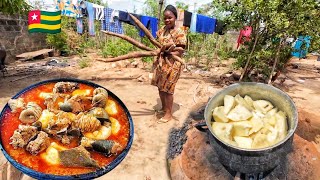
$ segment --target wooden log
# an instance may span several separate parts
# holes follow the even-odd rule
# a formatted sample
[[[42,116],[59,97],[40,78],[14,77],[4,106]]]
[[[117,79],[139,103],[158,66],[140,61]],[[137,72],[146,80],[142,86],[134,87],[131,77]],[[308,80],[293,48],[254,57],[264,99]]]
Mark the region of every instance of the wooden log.
[[[104,62],[114,62],[118,61],[123,60],[134,58],[147,57],[153,56],[157,56],[159,54],[160,50],[154,50],[152,51],[139,51],[128,53],[128,54],[115,57],[111,58],[103,59],[96,59],[96,60]]]
[[[275,60],[273,64],[272,70],[269,77],[268,84],[271,84],[274,71],[275,71],[277,63],[278,63],[279,56],[282,44],[282,40],[280,40],[280,42],[278,46],[276,55]],[[276,80],[275,78],[274,80]]]
[[[146,45],[143,44],[128,36],[124,35],[111,32],[107,31],[101,31],[104,33],[110,35],[115,36],[127,41],[132,44],[136,46],[141,49],[149,51],[155,50],[151,48],[146,46]]]
[[[139,28],[143,31],[144,31],[144,32],[152,44],[159,48],[163,47],[162,46],[159,42],[155,40],[155,39],[147,28],[134,16],[129,13],[130,16],[134,21]]]

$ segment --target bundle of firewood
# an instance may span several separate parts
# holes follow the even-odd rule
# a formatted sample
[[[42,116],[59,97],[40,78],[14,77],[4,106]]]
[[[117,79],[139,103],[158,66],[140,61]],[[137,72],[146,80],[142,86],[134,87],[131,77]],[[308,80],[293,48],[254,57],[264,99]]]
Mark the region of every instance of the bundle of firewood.
[[[101,31],[106,34],[121,38],[121,39],[125,40],[135,46],[146,51],[136,51],[123,55],[116,57],[104,59],[96,59],[99,61],[108,62],[112,62],[129,59],[133,58],[148,57],[155,56],[159,56],[166,48],[162,45],[155,39],[154,38],[148,29],[134,16],[130,14],[129,14],[139,28],[145,33],[147,37],[150,41],[157,49],[155,49],[151,48],[132,38],[128,36],[107,31]],[[174,55],[172,55],[173,59],[178,61],[184,64],[183,60],[178,56]],[[178,51],[181,50],[181,47],[176,47],[170,52],[174,51]]]

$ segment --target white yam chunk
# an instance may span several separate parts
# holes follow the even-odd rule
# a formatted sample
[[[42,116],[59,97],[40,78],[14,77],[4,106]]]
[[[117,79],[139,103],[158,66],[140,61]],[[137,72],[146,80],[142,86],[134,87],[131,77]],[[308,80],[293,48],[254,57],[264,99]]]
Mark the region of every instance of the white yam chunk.
[[[108,138],[111,134],[112,133],[112,129],[111,126],[101,126],[99,129],[93,132],[90,132],[84,133],[84,136],[91,139],[100,140],[104,140]]]
[[[238,145],[239,147],[243,148],[250,149],[252,148],[252,144],[253,140],[249,137],[246,137],[234,136],[235,141]]]
[[[251,117],[250,121],[252,125],[252,129],[251,129],[249,134],[255,133],[261,130],[264,125],[264,123],[262,119],[254,114],[252,118]]]
[[[288,128],[286,116],[284,112],[282,111],[280,111],[275,114],[276,120],[275,128],[276,128],[279,133],[279,139],[281,140],[285,138],[287,134]]]
[[[43,129],[47,128],[49,123],[49,122],[54,120],[55,115],[54,113],[49,111],[50,110],[44,109],[46,110],[43,110],[41,115],[39,119],[37,120],[41,122],[42,126]]]
[[[252,114],[247,108],[240,104],[238,104],[235,108],[231,110],[227,116],[227,118],[232,120],[233,121],[241,121],[248,120],[251,116],[252,118]]]
[[[233,127],[233,124],[229,123],[215,122],[213,122],[212,125],[213,132],[221,139],[227,139],[231,140],[232,131]]]
[[[235,103],[235,98],[233,96],[229,95],[225,95],[224,100],[224,114],[228,114],[233,107],[234,109]]]
[[[260,111],[265,114],[273,108],[273,106],[269,101],[263,100],[256,100],[258,101],[254,101],[253,104],[254,108],[259,111]]]
[[[250,131],[252,127],[253,127],[251,122],[249,121],[241,121],[239,122],[235,122],[231,123],[233,124],[233,135],[236,136],[248,136],[250,135]]]
[[[247,109],[251,111],[254,109],[245,101],[245,99],[238,94],[235,96],[235,100],[238,105],[242,105],[243,106]]]
[[[258,133],[254,138],[252,144],[252,148],[255,149],[262,148],[270,146],[270,145],[267,139],[267,135],[260,133]]]
[[[110,117],[111,124],[112,134],[116,135],[120,130],[120,124],[118,120],[112,117]]]
[[[216,107],[213,112],[213,117],[216,122],[227,122],[229,121],[225,113],[224,112],[224,106],[218,106],[220,107]]]
[[[116,115],[118,112],[117,106],[115,101],[114,101],[110,99],[108,99],[106,105],[105,109],[109,116],[110,115]]]
[[[246,95],[244,98],[244,99],[249,106],[253,109],[254,107],[253,106],[253,102],[254,102],[250,96]]]

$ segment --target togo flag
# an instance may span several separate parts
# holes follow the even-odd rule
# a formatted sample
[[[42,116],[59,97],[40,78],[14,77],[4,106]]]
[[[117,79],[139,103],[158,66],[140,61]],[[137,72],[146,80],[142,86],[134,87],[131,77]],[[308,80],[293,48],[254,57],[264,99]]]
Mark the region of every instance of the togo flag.
[[[47,33],[53,34],[61,32],[61,11],[51,12],[36,10],[32,10],[34,11],[30,11],[28,17],[28,24],[29,24],[28,28],[30,33],[38,32]]]

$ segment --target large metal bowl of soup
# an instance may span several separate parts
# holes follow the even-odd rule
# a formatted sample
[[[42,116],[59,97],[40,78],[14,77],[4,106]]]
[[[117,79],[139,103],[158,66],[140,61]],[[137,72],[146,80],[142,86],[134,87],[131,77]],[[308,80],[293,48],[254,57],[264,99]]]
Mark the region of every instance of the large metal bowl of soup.
[[[24,173],[36,179],[92,179],[104,175],[116,167],[126,156],[132,144],[134,131],[132,118],[128,110],[125,105],[117,96],[107,89],[97,84],[83,80],[73,79],[53,79],[51,80],[43,81],[25,88],[10,99],[3,109],[0,115],[0,149],[9,162],[15,167]]]
[[[279,89],[267,84],[251,82],[243,82],[231,85],[223,89],[212,97],[207,104],[204,113],[205,123],[200,123],[196,125],[197,129],[207,132],[211,145],[217,153],[220,162],[226,167],[232,171],[249,174],[252,173],[264,173],[269,172],[281,163],[285,163],[286,156],[292,149],[292,144],[294,133],[297,127],[298,121],[298,114],[294,103],[288,95]],[[227,142],[219,137],[214,131],[212,127],[212,123],[217,121],[213,117],[213,110],[217,107],[224,105],[224,99],[225,95],[235,96],[239,95],[243,97],[247,95],[249,96],[254,100],[266,100],[272,103],[277,108],[286,114],[287,126],[287,134],[283,139],[275,144],[266,147],[249,149],[247,148],[243,148]]]

